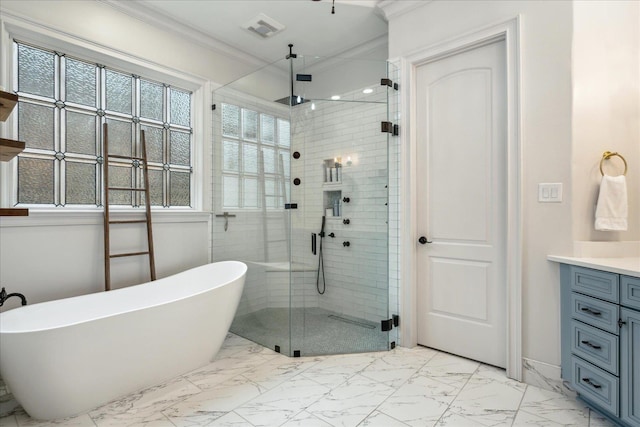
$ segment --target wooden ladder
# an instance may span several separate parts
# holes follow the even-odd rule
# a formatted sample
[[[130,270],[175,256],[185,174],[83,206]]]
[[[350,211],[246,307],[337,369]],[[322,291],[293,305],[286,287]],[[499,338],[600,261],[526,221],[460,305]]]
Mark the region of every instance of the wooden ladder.
[[[108,132],[107,123],[103,124],[104,158],[103,168],[104,190],[104,257],[105,291],[111,290],[111,259],[114,258],[136,256],[148,255],[149,261],[150,277],[152,281],[156,280],[151,215],[147,156],[145,134],[143,130],[141,132],[141,141],[142,157],[133,157],[109,154]],[[133,223],[145,223],[147,232],[147,251],[120,253],[115,254],[111,253],[110,244],[110,224],[131,224]],[[111,220],[109,209],[109,190],[120,191],[143,192],[145,196],[145,219],[133,220]],[[109,184],[109,159],[116,159],[136,161],[141,161],[143,164],[144,176],[144,188],[128,187],[111,187]]]

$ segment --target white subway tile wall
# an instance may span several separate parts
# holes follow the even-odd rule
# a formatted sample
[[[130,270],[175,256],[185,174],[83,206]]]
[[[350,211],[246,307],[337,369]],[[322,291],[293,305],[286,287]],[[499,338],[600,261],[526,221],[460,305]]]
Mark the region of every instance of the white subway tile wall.
[[[268,308],[317,307],[341,314],[378,323],[398,312],[399,252],[399,155],[398,138],[381,132],[380,122],[390,120],[387,116],[398,114],[395,92],[385,86],[377,86],[372,94],[363,95],[361,90],[343,95],[342,101],[315,100],[293,107],[291,115],[291,153],[298,151],[301,155],[299,159],[290,159],[291,179],[300,178],[300,186],[291,185],[290,202],[298,204],[298,209],[265,211],[261,209],[229,211],[235,218],[214,217],[212,223],[212,260],[235,259],[250,262],[245,291],[238,310],[238,316]],[[214,111],[214,150],[212,181],[213,194],[212,211],[216,214],[223,214],[222,203],[220,108]],[[216,105],[225,102],[282,117],[288,117],[288,109],[240,94],[227,91],[213,93]],[[339,216],[325,217],[325,236],[322,240],[326,292],[320,296],[316,289],[318,257],[311,252],[311,234],[320,232],[322,216],[333,212],[333,200],[339,196]],[[340,182],[325,183],[327,163],[340,161]],[[289,237],[293,271],[289,276]],[[398,341],[395,329],[390,336],[390,341]],[[327,237],[334,232],[335,238]],[[349,203],[342,201],[347,196]]]

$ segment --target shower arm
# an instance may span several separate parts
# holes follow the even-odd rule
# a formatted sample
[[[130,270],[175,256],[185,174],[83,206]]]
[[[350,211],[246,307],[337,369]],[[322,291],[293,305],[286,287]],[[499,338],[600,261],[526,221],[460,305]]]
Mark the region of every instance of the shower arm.
[[[226,232],[228,229],[228,218],[234,218],[237,216],[234,214],[230,214],[227,212],[222,213],[224,214],[216,214],[215,217],[223,217],[225,218],[224,231]]]

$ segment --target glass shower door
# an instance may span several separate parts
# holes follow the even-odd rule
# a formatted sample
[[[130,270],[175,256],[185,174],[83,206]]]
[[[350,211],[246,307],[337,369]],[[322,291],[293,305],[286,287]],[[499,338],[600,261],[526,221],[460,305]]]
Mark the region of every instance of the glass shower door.
[[[333,58],[329,59],[299,55],[294,61],[293,83],[295,103],[291,109],[291,131],[292,151],[301,155],[291,160],[291,202],[298,206],[291,211],[291,233],[292,237],[290,289],[291,306],[290,329],[292,354],[300,356],[389,350],[389,332],[382,330],[382,321],[389,320],[388,185],[389,181],[388,134],[381,132],[381,122],[388,122],[387,86],[381,85],[381,79],[387,77],[387,62]]]

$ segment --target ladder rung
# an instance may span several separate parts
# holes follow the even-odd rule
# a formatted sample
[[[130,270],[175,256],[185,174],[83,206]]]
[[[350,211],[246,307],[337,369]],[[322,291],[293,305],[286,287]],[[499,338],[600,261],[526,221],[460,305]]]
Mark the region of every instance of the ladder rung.
[[[114,254],[110,254],[110,258],[125,257],[132,256],[136,256],[149,254],[148,250],[144,252],[136,252],[128,253]]]
[[[144,159],[140,157],[135,157],[118,155],[110,154],[106,157],[113,158],[129,160],[133,160],[144,161]]]
[[[141,191],[143,192],[148,191],[144,188],[140,188],[122,187],[108,187],[109,190],[124,191]]]
[[[145,219],[141,220],[117,220],[109,221],[110,224],[117,224],[136,223],[145,223],[148,221]]]

